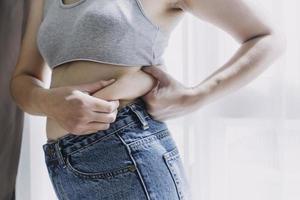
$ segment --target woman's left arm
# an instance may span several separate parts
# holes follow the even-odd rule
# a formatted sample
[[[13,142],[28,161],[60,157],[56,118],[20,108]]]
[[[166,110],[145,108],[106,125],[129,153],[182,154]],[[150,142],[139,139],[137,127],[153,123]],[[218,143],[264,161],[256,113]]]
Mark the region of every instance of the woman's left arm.
[[[285,50],[285,39],[283,35],[259,7],[251,1],[241,0],[179,0],[175,3],[177,7],[199,18],[215,25],[231,35],[235,40],[241,44],[240,48],[237,51],[226,63],[197,85],[189,88],[184,86],[168,75],[165,71],[155,67],[144,67],[143,70],[152,75],[157,79],[157,85],[148,93],[143,98],[147,104],[149,114],[155,119],[160,120],[164,120],[183,115],[187,113],[195,111],[201,107],[218,99],[244,86],[254,79],[275,61]]]

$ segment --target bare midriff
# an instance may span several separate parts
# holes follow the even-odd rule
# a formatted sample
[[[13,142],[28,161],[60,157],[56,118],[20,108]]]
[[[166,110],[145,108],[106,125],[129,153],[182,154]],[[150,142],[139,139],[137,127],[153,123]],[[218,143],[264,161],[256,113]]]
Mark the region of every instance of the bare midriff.
[[[53,68],[51,84],[50,88],[82,84],[102,80],[116,79],[116,81],[110,85],[98,91],[94,96],[106,100],[119,100],[120,106],[119,104],[118,110],[119,110],[137,98],[144,95],[153,88],[155,84],[155,80],[152,76],[141,70],[141,66],[123,66],[103,63],[90,61],[73,61]],[[50,140],[55,140],[69,133],[69,132],[64,129],[54,120],[48,117],[46,125],[47,138]]]
[[[106,100],[114,100],[118,99],[120,104],[118,110],[125,106],[137,98],[144,95],[154,87],[156,81],[152,76],[141,70],[141,66],[123,66],[90,61],[72,61],[58,66],[53,69],[51,87],[56,87],[81,84],[101,80],[107,80],[113,78],[117,79],[114,83],[97,92],[97,97]],[[170,34],[182,17],[184,12],[181,9],[171,8],[170,1],[161,1],[159,4],[150,0],[143,0],[143,6],[148,16],[153,22],[159,26],[162,31],[166,33],[166,35]],[[69,133],[60,126],[60,125],[50,118],[47,118],[47,135],[48,139],[56,139]],[[76,2],[76,0],[64,0],[64,3],[71,3]],[[166,66],[160,65],[161,68]]]

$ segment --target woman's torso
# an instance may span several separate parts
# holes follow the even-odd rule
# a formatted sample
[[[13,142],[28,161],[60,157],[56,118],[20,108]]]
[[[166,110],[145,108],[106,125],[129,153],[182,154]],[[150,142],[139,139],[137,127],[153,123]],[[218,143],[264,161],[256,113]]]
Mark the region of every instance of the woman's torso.
[[[114,84],[118,84],[118,87],[112,87],[109,93],[99,93],[98,97],[105,99],[118,99],[120,103],[119,109],[123,107],[128,103],[145,94],[155,85],[155,79],[148,74],[142,71],[140,66],[135,67],[131,66],[122,66],[89,61],[79,60],[81,61],[74,61],[59,65],[60,66],[54,68],[52,74],[51,84],[50,88],[64,86],[81,84],[101,80],[107,80],[113,78],[117,79]],[[159,1],[159,3],[149,0],[141,0],[144,10],[149,18],[164,31],[170,33],[182,16],[182,10],[173,8],[171,8],[172,4],[166,1]],[[54,140],[67,134],[68,132],[61,127],[58,123],[48,117],[46,129],[48,139]],[[78,1],[80,0],[64,0],[63,3],[67,5]]]

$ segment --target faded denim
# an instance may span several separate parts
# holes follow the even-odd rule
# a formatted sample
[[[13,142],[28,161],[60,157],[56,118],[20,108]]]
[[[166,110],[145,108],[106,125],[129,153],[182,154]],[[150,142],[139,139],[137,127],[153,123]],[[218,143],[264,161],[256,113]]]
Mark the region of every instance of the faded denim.
[[[119,110],[115,121],[111,123],[109,129],[98,131],[92,134],[82,136],[78,136],[71,134],[64,136],[55,141],[50,141],[43,146],[45,154],[45,159],[50,177],[57,196],[61,200],[132,200],[190,200],[191,196],[189,186],[181,158],[175,142],[165,122],[154,120],[146,111],[146,107],[145,102],[140,98],[138,98]]]

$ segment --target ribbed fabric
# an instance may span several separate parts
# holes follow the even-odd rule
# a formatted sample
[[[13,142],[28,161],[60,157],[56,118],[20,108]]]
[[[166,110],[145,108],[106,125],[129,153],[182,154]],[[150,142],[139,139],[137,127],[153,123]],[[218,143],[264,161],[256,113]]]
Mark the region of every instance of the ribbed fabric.
[[[85,60],[124,66],[143,66],[164,64],[163,54],[165,49],[168,44],[169,35],[163,31],[149,19],[145,13],[140,0],[79,0],[75,3],[69,4],[64,4],[62,0],[45,0],[43,20],[39,28],[37,39],[38,49],[48,65],[52,68],[54,68],[64,63],[77,60]]]

